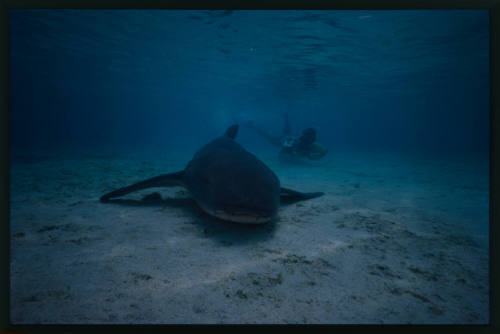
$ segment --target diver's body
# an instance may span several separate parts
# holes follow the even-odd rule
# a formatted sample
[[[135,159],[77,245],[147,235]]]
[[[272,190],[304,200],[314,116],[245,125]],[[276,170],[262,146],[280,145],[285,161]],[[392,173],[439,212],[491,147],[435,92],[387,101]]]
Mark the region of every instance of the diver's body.
[[[316,142],[316,132],[314,129],[310,128],[305,129],[300,136],[291,136],[291,129],[287,115],[285,113],[285,124],[282,137],[275,137],[256,127],[252,123],[248,125],[255,130],[259,134],[273,144],[277,146],[281,147],[281,154],[292,156],[298,156],[305,157],[312,160],[317,160],[322,158],[327,153],[327,149],[320,144]]]

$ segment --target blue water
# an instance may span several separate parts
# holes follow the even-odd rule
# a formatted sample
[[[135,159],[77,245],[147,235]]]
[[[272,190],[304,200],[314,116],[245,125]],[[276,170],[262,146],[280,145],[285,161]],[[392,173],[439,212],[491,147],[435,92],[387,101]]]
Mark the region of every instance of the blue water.
[[[307,126],[318,128],[320,141],[334,151],[370,150],[434,152],[477,153],[487,156],[489,149],[489,15],[485,10],[346,11],[314,11],[80,10],[10,10],[11,140],[13,149],[53,148],[58,147],[101,149],[105,146],[111,149],[175,146],[180,144],[196,146],[200,139],[208,139],[221,132],[231,123],[252,120],[268,131],[282,131],[282,113],[287,112],[296,132]],[[241,139],[245,145],[268,145],[242,130]]]

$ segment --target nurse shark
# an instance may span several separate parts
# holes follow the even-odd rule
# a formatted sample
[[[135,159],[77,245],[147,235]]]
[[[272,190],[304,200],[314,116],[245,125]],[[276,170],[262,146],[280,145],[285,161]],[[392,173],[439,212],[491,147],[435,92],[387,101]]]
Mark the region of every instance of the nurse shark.
[[[238,131],[238,125],[233,125],[227,129],[224,135],[213,140],[198,150],[184,170],[158,176],[115,190],[104,195],[100,198],[101,202],[112,202],[116,198],[138,190],[155,187],[165,187],[180,186],[186,188],[200,208],[208,214],[223,220],[246,224],[261,224],[271,221],[277,214],[281,200],[294,201],[305,200],[322,196],[323,192],[305,193],[282,187],[278,178],[275,173],[254,155],[246,150],[234,140]]]

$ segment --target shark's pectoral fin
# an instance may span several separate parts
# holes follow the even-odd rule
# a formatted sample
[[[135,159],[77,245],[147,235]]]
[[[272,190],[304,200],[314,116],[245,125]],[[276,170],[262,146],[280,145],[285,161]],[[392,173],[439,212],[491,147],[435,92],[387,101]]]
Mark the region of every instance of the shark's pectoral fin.
[[[103,202],[110,202],[113,198],[120,197],[132,192],[148,188],[159,187],[184,186],[182,179],[184,171],[174,173],[166,174],[151,178],[131,185],[123,188],[118,189],[101,196],[100,201]]]
[[[281,187],[280,192],[280,200],[283,202],[292,202],[310,199],[322,196],[325,193],[321,192],[305,193]]]

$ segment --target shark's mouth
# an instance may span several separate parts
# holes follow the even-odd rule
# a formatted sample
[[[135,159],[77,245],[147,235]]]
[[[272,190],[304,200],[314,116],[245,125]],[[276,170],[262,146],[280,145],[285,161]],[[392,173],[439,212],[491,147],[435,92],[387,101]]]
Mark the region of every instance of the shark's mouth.
[[[202,210],[208,214],[217,218],[228,221],[245,224],[260,224],[268,222],[272,219],[271,215],[262,214],[251,212],[245,211],[231,210],[225,210],[210,208],[205,205],[198,203]]]
[[[215,210],[208,213],[220,219],[239,223],[248,224],[260,224],[265,223],[271,220],[272,218],[271,216],[257,215],[256,214],[240,213],[229,212],[220,210]]]
[[[220,219],[239,223],[250,224],[258,224],[265,223],[271,220],[272,217],[268,216],[252,214],[244,213],[238,213],[230,212],[219,210],[208,212],[208,213]]]

